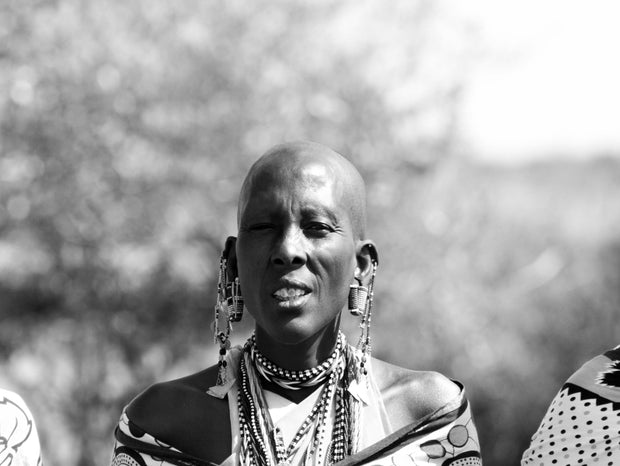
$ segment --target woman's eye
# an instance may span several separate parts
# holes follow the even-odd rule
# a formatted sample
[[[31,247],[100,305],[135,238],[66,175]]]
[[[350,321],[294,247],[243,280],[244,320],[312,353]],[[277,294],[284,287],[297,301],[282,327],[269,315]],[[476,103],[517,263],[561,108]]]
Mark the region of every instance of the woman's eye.
[[[307,225],[305,228],[308,231],[316,233],[327,233],[332,231],[332,228],[328,225],[323,223],[315,222],[317,223],[312,223]]]

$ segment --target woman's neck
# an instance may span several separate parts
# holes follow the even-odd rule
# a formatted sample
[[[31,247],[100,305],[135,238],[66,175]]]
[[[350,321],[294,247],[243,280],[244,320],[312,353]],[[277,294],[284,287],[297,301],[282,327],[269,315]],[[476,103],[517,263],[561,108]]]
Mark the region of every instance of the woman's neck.
[[[339,328],[339,319],[337,319],[332,327],[326,328],[309,338],[298,343],[292,344],[282,343],[272,338],[258,326],[255,328],[256,345],[262,355],[281,368],[292,371],[300,371],[318,366],[331,356],[338,342]],[[262,377],[260,381],[262,388],[278,394],[298,404],[323,384],[294,390],[285,388]]]

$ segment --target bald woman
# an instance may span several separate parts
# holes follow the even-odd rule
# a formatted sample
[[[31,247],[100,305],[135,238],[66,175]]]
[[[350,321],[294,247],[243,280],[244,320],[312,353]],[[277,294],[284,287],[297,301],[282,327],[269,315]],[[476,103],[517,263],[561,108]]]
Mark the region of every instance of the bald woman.
[[[244,179],[238,203],[238,234],[227,239],[221,259],[216,310],[216,340],[221,348],[218,364],[182,379],[156,384],[144,391],[125,408],[117,428],[113,464],[271,465],[392,464],[401,457],[414,464],[481,464],[477,436],[462,386],[435,372],[412,371],[370,357],[370,327],[374,279],[378,262],[376,246],[366,235],[365,186],[360,174],[348,160],[325,146],[305,141],[277,145],[258,159]],[[245,310],[255,319],[255,331],[243,347],[229,347],[230,322],[238,321]],[[341,313],[347,308],[361,323],[362,332],[356,348],[348,344],[340,329]]]

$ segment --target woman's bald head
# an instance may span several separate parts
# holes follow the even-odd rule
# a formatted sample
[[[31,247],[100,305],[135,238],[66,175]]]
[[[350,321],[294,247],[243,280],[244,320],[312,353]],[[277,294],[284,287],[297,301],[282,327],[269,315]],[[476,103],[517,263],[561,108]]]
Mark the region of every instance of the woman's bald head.
[[[263,188],[283,177],[291,179],[302,170],[316,174],[316,182],[320,184],[330,182],[334,185],[333,189],[340,193],[339,200],[349,213],[354,232],[358,239],[364,239],[366,232],[366,198],[364,181],[355,167],[344,157],[328,147],[312,142],[302,141],[280,144],[270,149],[256,161],[249,171],[243,183],[238,205],[238,220],[240,219],[249,199],[255,190]]]

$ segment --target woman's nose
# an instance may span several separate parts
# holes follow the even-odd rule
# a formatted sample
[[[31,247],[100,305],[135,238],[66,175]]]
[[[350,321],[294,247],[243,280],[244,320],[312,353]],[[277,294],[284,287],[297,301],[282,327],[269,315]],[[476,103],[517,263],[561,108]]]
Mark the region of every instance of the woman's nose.
[[[272,264],[279,266],[299,266],[305,264],[306,260],[306,254],[304,248],[304,237],[302,232],[297,229],[290,228],[283,231],[275,248],[272,258]]]

